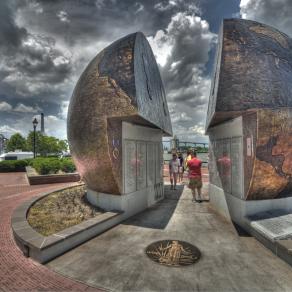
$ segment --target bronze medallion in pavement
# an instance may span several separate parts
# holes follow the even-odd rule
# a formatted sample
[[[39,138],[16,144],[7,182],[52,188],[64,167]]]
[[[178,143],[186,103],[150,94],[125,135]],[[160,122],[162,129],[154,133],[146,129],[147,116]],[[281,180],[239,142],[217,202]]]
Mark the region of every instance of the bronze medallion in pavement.
[[[158,241],[151,244],[146,248],[146,253],[149,258],[154,261],[160,264],[168,266],[184,266],[193,264],[197,262],[201,257],[201,253],[198,248],[186,242],[177,240],[161,240],[163,241]]]

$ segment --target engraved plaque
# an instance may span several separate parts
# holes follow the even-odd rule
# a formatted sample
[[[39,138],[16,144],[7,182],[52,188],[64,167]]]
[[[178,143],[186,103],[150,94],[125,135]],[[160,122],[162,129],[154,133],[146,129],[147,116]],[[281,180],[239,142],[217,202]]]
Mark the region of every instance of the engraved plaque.
[[[217,186],[221,186],[219,175],[217,167],[216,156],[216,151],[217,141],[213,140],[214,141],[210,141],[209,150],[209,160],[208,165],[210,178],[210,182],[215,185]]]
[[[222,149],[222,154],[221,158],[223,162],[223,164],[221,170],[221,179],[224,191],[231,193],[231,153],[230,149],[231,139],[229,138],[225,139],[223,139],[222,144],[223,142]]]
[[[291,238],[292,234],[292,214],[281,214],[279,211],[275,210],[276,211],[264,212],[252,217],[251,220],[251,226],[256,230],[261,233],[265,236],[272,239],[280,239]],[[253,219],[257,219],[253,221],[252,222]]]
[[[154,261],[162,265],[176,267],[185,266],[193,264],[197,262],[201,258],[201,253],[199,249],[195,246],[187,242],[176,240],[162,240],[153,243],[149,245],[146,249],[146,253],[149,258]]]
[[[137,191],[146,187],[147,174],[146,171],[146,153],[147,149],[146,144],[145,142],[137,142]]]
[[[124,142],[125,147],[124,170],[124,185],[125,193],[130,193],[136,191],[137,166],[136,159],[136,142],[134,141],[129,140],[125,140],[125,144]]]
[[[153,143],[147,143],[147,186],[150,186],[155,184],[155,144]]]
[[[222,139],[219,139],[215,141],[214,150],[215,159],[216,163],[217,175],[218,180],[216,180],[216,185],[221,188],[223,188],[222,185],[220,173],[220,165],[218,161],[221,157],[223,152],[222,145],[223,147]]]
[[[231,151],[232,171],[232,194],[240,198],[243,196],[243,183],[242,162],[242,138],[240,137],[233,137],[231,141]]]
[[[155,160],[156,168],[156,183],[158,183],[162,181],[162,158],[163,160],[162,153],[162,147],[161,143],[155,143],[156,161]]]
[[[217,168],[220,179],[220,184],[219,186],[223,188],[225,192],[231,193],[231,168],[230,147],[230,139],[221,139],[216,141],[216,147],[215,152],[216,150]]]
[[[155,200],[159,200],[159,199],[163,198],[164,192],[164,187],[163,182],[161,182],[154,185],[154,187],[155,197],[154,195]]]

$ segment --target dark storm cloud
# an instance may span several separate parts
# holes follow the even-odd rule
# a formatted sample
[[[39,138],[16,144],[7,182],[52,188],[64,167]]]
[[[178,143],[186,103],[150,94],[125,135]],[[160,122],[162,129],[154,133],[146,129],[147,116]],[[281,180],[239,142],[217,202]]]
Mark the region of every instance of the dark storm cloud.
[[[7,26],[0,27],[0,35],[3,39],[2,46],[8,52],[12,51],[9,46],[16,49],[12,57],[7,52],[3,56],[0,71],[0,88],[3,101],[11,105],[11,117],[18,114],[16,110],[26,111],[26,116],[14,123],[13,130],[16,126],[25,125],[24,132],[31,128],[31,114],[40,109],[46,113],[50,122],[48,126],[65,135],[65,123],[66,111],[72,91],[81,73],[90,60],[103,48],[116,39],[135,31],[143,31],[150,41],[158,60],[165,85],[174,127],[178,134],[193,137],[197,135],[202,135],[203,124],[210,84],[210,77],[205,71],[205,65],[208,60],[208,54],[214,43],[214,35],[209,31],[208,23],[200,17],[200,9],[195,1],[172,0],[154,1],[116,1],[112,0],[80,1],[51,1],[15,0],[4,7]],[[3,109],[9,110],[9,106],[2,104]],[[9,122],[13,121],[12,117]]]
[[[13,2],[3,1],[0,5],[1,16],[0,35],[1,45],[0,50],[2,54],[1,58],[0,77],[0,89],[2,95],[17,97],[22,96],[30,97],[35,95],[44,94],[48,96],[52,93],[54,94],[59,93],[62,88],[58,89],[50,86],[62,83],[68,78],[71,72],[70,63],[70,58],[64,56],[62,51],[56,47],[54,38],[43,35],[39,35],[30,31],[23,25],[17,23],[17,5]]]
[[[292,0],[280,0],[282,1],[274,0],[242,0],[240,4],[241,11],[240,11],[243,18],[249,19],[261,22],[270,25],[291,36],[292,37]]]
[[[164,29],[170,21],[172,16],[180,11],[190,14],[198,10],[192,1],[175,0],[171,1],[147,1],[141,2],[135,1],[29,1],[14,1],[18,5],[16,19],[19,26],[24,27],[28,30],[28,41],[19,51],[22,56],[11,61],[9,67],[22,74],[22,82],[19,81],[19,76],[10,76],[4,81],[16,88],[16,94],[29,95],[45,95],[48,99],[51,90],[52,96],[61,93],[63,100],[67,91],[67,100],[78,77],[85,66],[96,53],[109,43],[123,35],[136,31],[142,31],[147,35],[154,35],[158,29]],[[58,89],[49,86],[63,82],[67,78],[67,85]],[[33,85],[30,79],[35,76],[39,86]],[[58,58],[63,62],[56,62]]]
[[[37,77],[37,78],[50,83],[59,83],[63,82],[66,77],[71,73],[70,62],[68,58],[64,57],[61,51],[54,48],[54,43],[52,39],[39,36],[37,37],[30,37],[27,44],[24,45],[20,50],[21,55],[25,57],[21,58],[20,56],[12,65],[19,69],[24,74],[28,77]]]
[[[27,5],[22,5],[23,1],[19,1],[21,14],[20,18],[30,27],[38,31],[40,17],[42,20],[42,25],[40,29],[48,34],[62,37],[64,41],[74,45],[79,42],[86,41],[92,42],[93,41],[105,40],[112,41],[121,36],[121,31],[125,34],[135,31],[142,31],[147,35],[153,35],[159,29],[165,28],[173,15],[179,12],[185,12],[192,13],[196,10],[195,1],[184,1],[180,0],[170,1],[138,1],[134,0],[120,1],[115,1],[111,0],[107,1],[52,1],[41,0],[37,1],[26,1]],[[66,14],[66,21],[62,21],[58,16],[61,11]]]
[[[26,29],[25,28],[21,28],[16,25],[14,18],[15,16],[13,12],[14,8],[15,8],[11,2],[5,1],[0,1],[0,40],[1,46],[0,50],[3,51],[8,54],[12,54],[21,44],[22,40],[26,37],[27,33]]]

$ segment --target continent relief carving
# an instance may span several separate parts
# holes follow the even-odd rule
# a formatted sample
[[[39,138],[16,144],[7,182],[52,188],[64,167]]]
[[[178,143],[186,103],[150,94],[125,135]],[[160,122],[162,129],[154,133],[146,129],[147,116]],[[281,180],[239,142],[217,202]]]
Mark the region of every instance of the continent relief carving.
[[[269,199],[274,198],[280,195],[291,192],[292,172],[292,146],[291,109],[278,109],[276,110],[260,110],[257,112],[258,120],[258,133],[256,149],[256,158],[254,163],[252,180],[247,199]]]

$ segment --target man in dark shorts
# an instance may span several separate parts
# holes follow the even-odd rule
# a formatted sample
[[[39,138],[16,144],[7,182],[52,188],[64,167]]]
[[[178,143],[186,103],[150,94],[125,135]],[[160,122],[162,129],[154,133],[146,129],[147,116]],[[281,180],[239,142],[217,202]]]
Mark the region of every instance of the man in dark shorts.
[[[187,164],[189,171],[189,187],[192,191],[193,198],[193,202],[196,202],[194,201],[201,203],[202,201],[201,195],[202,183],[202,178],[201,171],[202,161],[196,157],[196,152],[194,152],[193,151],[191,160],[188,161]],[[198,194],[198,199],[196,199],[196,190]]]

